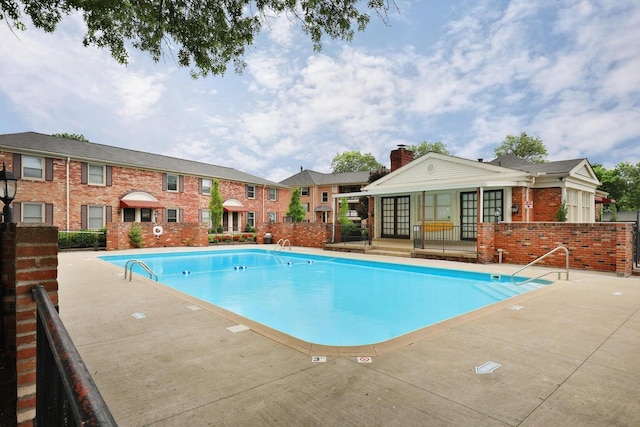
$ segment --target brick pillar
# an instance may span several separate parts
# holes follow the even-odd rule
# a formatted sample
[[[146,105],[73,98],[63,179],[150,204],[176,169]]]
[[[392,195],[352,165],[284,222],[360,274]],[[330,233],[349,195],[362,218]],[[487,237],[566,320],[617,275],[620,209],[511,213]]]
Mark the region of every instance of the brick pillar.
[[[17,406],[16,413],[18,426],[32,426],[35,415],[36,372],[36,305],[31,293],[32,286],[41,285],[45,287],[54,305],[58,303],[57,291],[58,239],[57,227],[23,223],[2,223],[0,231],[2,246],[2,255],[0,267],[3,290],[3,344],[9,358],[15,361]]]
[[[629,223],[625,223],[621,224],[618,224],[616,228],[616,274],[621,277],[627,277],[632,275],[633,269],[633,225]]]
[[[477,228],[477,261],[482,264],[486,264],[494,262],[495,252],[495,223],[478,223]]]

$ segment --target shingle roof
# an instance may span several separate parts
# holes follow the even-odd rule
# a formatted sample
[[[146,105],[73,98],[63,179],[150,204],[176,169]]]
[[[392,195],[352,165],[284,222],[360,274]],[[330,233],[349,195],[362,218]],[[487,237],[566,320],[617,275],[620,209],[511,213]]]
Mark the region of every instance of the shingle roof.
[[[499,157],[488,163],[498,166],[519,170],[526,172],[533,173],[558,174],[568,174],[585,159],[577,159],[540,163],[532,163],[510,154],[506,154]]]
[[[280,184],[292,187],[303,186],[336,185],[363,184],[367,184],[369,177],[369,172],[353,172],[334,174],[327,174],[309,170],[304,170],[280,182]]]
[[[0,135],[0,149],[20,151],[54,157],[70,157],[78,160],[100,162],[112,165],[119,165],[151,170],[157,170],[195,176],[215,178],[229,181],[265,185],[273,187],[283,187],[283,185],[231,168],[210,164],[128,149],[52,136],[34,132],[18,133]]]

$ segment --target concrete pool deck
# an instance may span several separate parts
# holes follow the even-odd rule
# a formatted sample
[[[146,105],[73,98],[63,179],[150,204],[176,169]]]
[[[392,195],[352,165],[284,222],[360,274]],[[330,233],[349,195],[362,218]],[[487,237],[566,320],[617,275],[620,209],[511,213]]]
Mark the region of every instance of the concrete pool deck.
[[[640,278],[572,270],[569,281],[560,280],[552,285],[423,330],[393,344],[349,351],[340,356],[327,356],[325,363],[312,361],[312,354],[322,355],[323,348],[297,347],[265,331],[247,330],[234,333],[225,328],[241,323],[256,327],[211,306],[134,274],[132,281],[124,280],[122,269],[99,260],[98,256],[117,252],[71,252],[59,254],[59,305],[62,319],[119,426],[294,425],[469,425],[535,426],[542,425],[640,425]],[[483,265],[331,252],[329,255],[511,275],[520,265]],[[491,373],[476,374],[476,368],[489,361],[501,365]],[[328,255],[318,250],[294,248],[298,252]],[[356,356],[371,356],[370,363],[358,363]],[[532,268],[531,277],[546,269]],[[165,251],[200,249],[174,248]],[[126,251],[134,257],[140,251]],[[132,316],[142,312],[144,319]]]

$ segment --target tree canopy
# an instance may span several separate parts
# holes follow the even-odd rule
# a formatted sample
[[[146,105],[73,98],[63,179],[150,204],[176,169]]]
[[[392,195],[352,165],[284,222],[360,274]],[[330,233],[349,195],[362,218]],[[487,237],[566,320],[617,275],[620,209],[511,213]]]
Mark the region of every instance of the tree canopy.
[[[502,143],[494,151],[495,155],[499,157],[506,154],[510,154],[525,160],[535,163],[545,163],[548,155],[547,150],[542,141],[539,137],[532,137],[523,132],[522,132],[520,136],[507,135]]]
[[[130,59],[126,46],[148,53],[155,62],[159,61],[168,50],[180,66],[192,68],[192,76],[220,75],[225,72],[229,63],[233,61],[236,72],[241,72],[245,65],[244,59],[245,49],[253,43],[263,26],[268,26],[270,17],[283,15],[299,25],[312,41],[314,49],[321,50],[323,36],[350,41],[356,29],[362,32],[369,22],[371,11],[387,22],[388,0],[367,0],[365,8],[360,5],[364,0],[214,0],[114,1],[52,0],[37,1],[28,0],[0,0],[0,20],[6,20],[12,28],[25,31],[24,17],[29,17],[35,27],[52,33],[64,17],[77,12],[81,12],[87,28],[83,41],[84,46],[95,46],[108,49],[115,60],[124,65]]]
[[[626,211],[640,209],[640,162],[634,165],[628,162],[621,162],[613,169],[607,170],[601,165],[597,164],[593,165],[593,169],[601,183],[600,189],[608,193],[610,198],[615,199],[617,210]]]
[[[416,159],[423,156],[429,152],[434,152],[442,154],[449,155],[450,154],[444,143],[438,141],[438,142],[431,143],[425,140],[421,143],[417,145],[408,145],[407,149],[413,152],[414,156],[414,159]]]
[[[52,134],[52,136],[57,137],[69,139],[72,139],[84,142],[89,142],[89,140],[82,134],[62,133],[54,133],[56,134]]]
[[[354,150],[335,155],[331,163],[332,173],[361,172],[382,169],[383,165],[379,163],[371,153],[367,153],[363,154]]]

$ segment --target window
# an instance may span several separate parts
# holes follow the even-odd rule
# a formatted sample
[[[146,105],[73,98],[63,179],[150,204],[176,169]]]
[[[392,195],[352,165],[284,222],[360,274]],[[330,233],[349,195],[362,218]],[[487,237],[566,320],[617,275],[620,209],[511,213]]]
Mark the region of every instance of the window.
[[[99,229],[103,228],[105,224],[104,217],[104,210],[103,206],[91,206],[91,204],[88,208],[88,229],[93,229],[91,230]]]
[[[425,197],[425,204],[424,208],[425,212],[425,220],[450,220],[451,210],[451,196],[447,193],[442,193],[440,194],[427,194]],[[418,219],[422,221],[422,196],[419,197],[418,214]]]
[[[210,179],[202,179],[201,182],[201,193],[204,194],[210,194],[210,193],[212,186],[212,180]]]
[[[140,221],[143,222],[152,222],[152,217],[153,213],[152,212],[153,210],[149,208],[141,208],[140,211],[141,217]]]
[[[322,202],[328,202],[328,192],[322,192]]]
[[[247,198],[250,199],[254,199],[255,197],[255,186],[251,185],[247,185],[246,189],[247,191]]]
[[[207,227],[211,227],[210,212],[210,210],[206,209],[202,209],[201,212],[201,222],[207,224]]]
[[[269,212],[268,215],[268,219],[269,223],[273,223],[277,222],[277,213],[275,212]]]
[[[167,215],[166,222],[178,222],[178,209],[171,208],[166,210]]]
[[[255,212],[247,212],[247,226],[254,227],[255,227]]]
[[[268,196],[270,201],[274,201],[278,200],[278,193],[277,188],[269,188],[268,192]]]
[[[102,165],[96,165],[88,164],[88,183],[95,185],[105,185],[105,167]]]
[[[178,190],[178,176],[176,175],[167,174],[167,191],[177,192]]]
[[[40,179],[44,179],[44,159],[42,158],[23,155],[22,158],[22,178]]]
[[[310,206],[310,204],[308,203],[304,203],[302,204],[305,210],[305,212],[309,212]]]
[[[22,222],[39,223],[45,222],[44,219],[44,204],[40,203],[21,203],[22,215]]]
[[[309,194],[309,187],[301,187],[301,196],[308,196]]]

